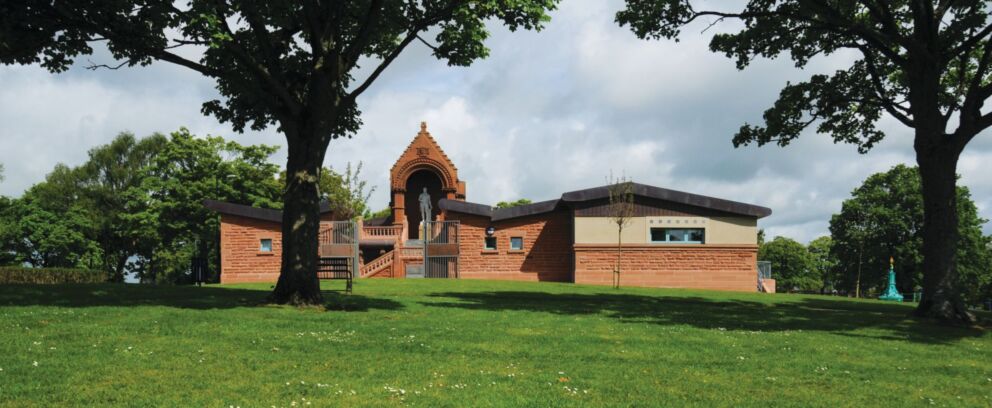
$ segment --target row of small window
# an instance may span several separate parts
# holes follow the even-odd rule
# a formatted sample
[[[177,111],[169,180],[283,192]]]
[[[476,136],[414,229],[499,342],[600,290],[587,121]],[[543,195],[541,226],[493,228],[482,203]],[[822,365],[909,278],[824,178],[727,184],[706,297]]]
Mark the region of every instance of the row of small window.
[[[700,244],[704,243],[705,239],[704,229],[670,228],[651,228],[650,231],[651,242],[656,243],[677,243]]]
[[[498,249],[497,244],[497,237],[486,237],[484,241],[484,250],[490,250],[494,251]],[[523,237],[510,237],[510,250],[523,250]]]

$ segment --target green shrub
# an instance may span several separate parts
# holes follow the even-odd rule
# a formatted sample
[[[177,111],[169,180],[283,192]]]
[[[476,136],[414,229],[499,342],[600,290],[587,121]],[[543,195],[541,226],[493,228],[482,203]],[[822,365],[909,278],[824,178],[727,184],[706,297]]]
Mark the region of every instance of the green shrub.
[[[50,284],[73,283],[101,283],[107,281],[107,273],[103,271],[97,270],[77,269],[71,268],[30,268],[15,266],[0,266],[0,284]]]

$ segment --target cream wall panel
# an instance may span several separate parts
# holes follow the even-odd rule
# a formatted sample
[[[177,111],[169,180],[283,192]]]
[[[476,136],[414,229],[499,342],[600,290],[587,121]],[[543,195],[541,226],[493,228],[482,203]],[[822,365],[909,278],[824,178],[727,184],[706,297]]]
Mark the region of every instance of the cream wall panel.
[[[712,217],[710,223],[710,227],[707,231],[707,243],[718,244],[749,244],[753,245],[757,244],[757,219],[749,217]]]
[[[583,244],[617,244],[617,226],[609,217],[575,217],[575,242]],[[647,230],[646,217],[636,217],[631,219],[630,223],[624,227],[623,236],[623,243],[636,244],[643,244],[648,242],[646,232]]]
[[[745,244],[754,245],[757,241],[757,219],[749,217],[677,217],[661,216],[659,217],[634,217],[624,230],[623,237],[623,243],[638,244],[650,243],[650,228],[701,228],[705,230],[706,244]],[[617,240],[616,224],[609,217],[575,217],[575,243],[580,244],[615,244]]]

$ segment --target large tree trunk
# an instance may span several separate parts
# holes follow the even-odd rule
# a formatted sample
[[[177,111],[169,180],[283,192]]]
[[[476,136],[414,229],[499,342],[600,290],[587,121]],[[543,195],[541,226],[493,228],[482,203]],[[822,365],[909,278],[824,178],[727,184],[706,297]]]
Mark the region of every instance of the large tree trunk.
[[[317,275],[319,221],[320,223],[318,180],[319,172],[328,143],[319,141],[319,137],[302,138],[287,134],[288,145],[289,143],[282,224],[282,258],[280,275],[275,289],[270,296],[270,301],[274,303],[300,305],[321,305],[323,301]]]
[[[919,316],[936,318],[944,321],[969,324],[974,322],[974,317],[967,310],[957,288],[956,249],[958,238],[958,225],[956,173],[956,165],[962,148],[947,141],[943,135],[926,134],[918,128],[915,145],[920,172],[924,205],[923,244],[923,289],[922,298],[915,312]]]

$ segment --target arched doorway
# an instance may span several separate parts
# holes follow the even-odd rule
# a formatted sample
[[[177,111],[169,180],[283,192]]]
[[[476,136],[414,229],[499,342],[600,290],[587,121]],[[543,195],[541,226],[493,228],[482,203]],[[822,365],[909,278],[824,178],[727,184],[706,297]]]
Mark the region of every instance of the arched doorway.
[[[427,169],[420,169],[411,174],[406,181],[406,190],[404,198],[404,205],[408,222],[408,239],[418,239],[421,219],[418,197],[426,187],[431,199],[432,213],[430,214],[434,220],[440,212],[438,205],[438,201],[445,196],[442,191],[442,180],[435,172]]]

